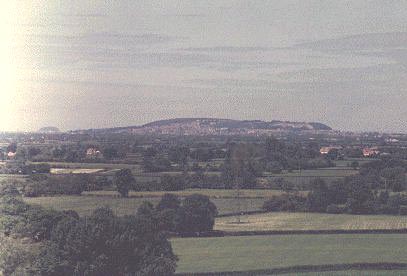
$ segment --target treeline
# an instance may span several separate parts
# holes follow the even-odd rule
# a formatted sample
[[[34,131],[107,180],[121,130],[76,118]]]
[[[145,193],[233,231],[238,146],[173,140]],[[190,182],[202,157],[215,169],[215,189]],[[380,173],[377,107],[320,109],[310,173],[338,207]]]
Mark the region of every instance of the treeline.
[[[80,195],[84,191],[93,191],[107,189],[111,189],[113,184],[108,178],[89,174],[74,174],[50,175],[39,174],[35,175],[32,175],[26,182],[22,188],[23,196],[30,197],[62,195]]]
[[[88,275],[100,276],[121,275],[173,275],[175,271],[177,258],[173,252],[168,237],[169,232],[176,232],[181,235],[190,235],[197,232],[212,230],[215,216],[217,212],[215,205],[206,196],[198,195],[192,195],[181,200],[171,195],[165,195],[156,207],[148,202],[143,203],[132,216],[118,217],[108,207],[98,208],[89,217],[79,217],[75,211],[56,211],[24,203],[15,187],[10,185],[3,185],[0,194],[0,239],[2,248],[8,250],[0,252],[0,272],[6,275],[44,275],[53,276]]]
[[[263,208],[268,211],[296,211],[357,214],[394,214],[407,215],[407,195],[399,192],[407,190],[405,162],[400,160],[386,159],[376,161],[363,165],[358,175],[346,177],[342,180],[337,180],[329,184],[321,179],[315,179],[311,184],[311,190],[307,196],[302,196],[298,193],[294,192],[289,192],[280,196],[276,196],[265,202]]]
[[[50,173],[51,167],[48,163],[31,163],[27,164],[24,162],[18,162],[18,161],[14,163],[8,163],[5,165],[0,167],[0,173],[5,174],[24,174],[29,175],[33,174],[46,173]]]

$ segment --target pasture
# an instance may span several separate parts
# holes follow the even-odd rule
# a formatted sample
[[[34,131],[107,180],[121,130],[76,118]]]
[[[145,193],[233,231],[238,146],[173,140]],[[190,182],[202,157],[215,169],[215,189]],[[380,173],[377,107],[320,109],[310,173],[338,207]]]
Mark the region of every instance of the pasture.
[[[371,234],[367,235],[353,234],[339,235],[282,235],[208,238],[175,238],[171,240],[174,251],[179,258],[177,273],[236,271],[246,271],[279,268],[303,265],[316,265],[362,263],[377,263],[382,262],[407,263],[407,246],[405,234]],[[318,275],[312,273],[308,275]]]
[[[242,223],[235,223],[238,219],[234,217],[222,217],[216,219],[215,230],[230,231],[271,231],[276,230],[280,231],[301,230],[352,230],[393,229],[407,229],[407,216],[377,215],[361,215],[339,214],[309,213],[298,213],[275,212],[268,213],[249,215],[241,217]]]
[[[283,274],[281,275],[285,276],[299,276],[297,275],[304,276],[351,276],[398,276],[405,275],[407,272],[406,270],[347,270],[345,271],[336,271],[314,272],[293,273]],[[261,274],[264,276],[268,276],[269,275]]]

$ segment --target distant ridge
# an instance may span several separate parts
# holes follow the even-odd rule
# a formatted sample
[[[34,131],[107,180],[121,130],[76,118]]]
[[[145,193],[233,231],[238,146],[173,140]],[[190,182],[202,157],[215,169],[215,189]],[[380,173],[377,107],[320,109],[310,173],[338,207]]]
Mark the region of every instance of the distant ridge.
[[[102,132],[105,133],[118,133],[151,134],[180,135],[261,135],[275,132],[308,131],[331,131],[332,128],[322,123],[316,122],[295,122],[274,120],[269,122],[260,120],[241,120],[212,118],[176,118],[155,121],[139,126],[134,126],[110,128],[90,130],[82,130],[74,131],[74,133]]]

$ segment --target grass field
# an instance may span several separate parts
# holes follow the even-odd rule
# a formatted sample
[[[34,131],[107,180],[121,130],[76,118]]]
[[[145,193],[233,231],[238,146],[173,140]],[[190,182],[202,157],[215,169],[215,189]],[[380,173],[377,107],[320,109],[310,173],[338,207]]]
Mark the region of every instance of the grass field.
[[[346,271],[340,271],[318,272],[312,272],[296,273],[280,274],[283,276],[299,276],[297,275],[304,276],[402,276],[407,274],[407,270],[390,270],[386,271],[382,270],[375,270],[377,271],[371,270],[348,270]],[[262,274],[262,276],[270,276],[266,274],[266,275]]]
[[[407,229],[407,216],[375,215],[359,215],[337,214],[307,213],[296,213],[276,212],[274,213],[268,213],[243,216],[240,220],[245,223],[236,224],[236,217],[224,217],[216,219],[215,229],[226,231],[256,231],[279,230],[360,230],[383,229]]]
[[[267,269],[303,265],[320,265],[364,262],[362,263],[394,262],[407,263],[407,246],[405,234],[380,234],[358,235],[348,234],[346,235],[285,235],[213,238],[179,238],[171,240],[174,251],[179,258],[177,272],[189,273],[194,272],[246,271],[262,269]],[[308,275],[317,275],[313,273]]]
[[[117,215],[133,215],[143,201],[149,201],[156,205],[159,201],[161,197],[132,197],[128,198],[93,196],[56,196],[54,197],[46,197],[24,198],[25,201],[30,204],[38,204],[47,208],[52,208],[58,210],[76,210],[81,216],[90,214],[93,210],[99,207],[110,206]],[[210,200],[214,202],[218,209],[219,214],[232,213],[236,212],[237,208],[237,204],[236,200],[229,198],[215,198]],[[250,199],[240,199],[241,210],[246,211],[251,211],[260,210],[265,199],[257,198]]]

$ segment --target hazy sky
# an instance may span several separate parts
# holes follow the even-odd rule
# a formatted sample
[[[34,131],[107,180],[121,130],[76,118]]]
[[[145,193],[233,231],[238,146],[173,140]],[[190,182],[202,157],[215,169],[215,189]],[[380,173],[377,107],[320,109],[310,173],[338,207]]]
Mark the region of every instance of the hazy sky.
[[[70,129],[136,125],[159,119],[178,117],[212,117],[272,120],[319,121],[338,129],[351,130],[407,131],[407,1],[386,0],[356,1],[308,1],[304,0],[254,1],[138,1],[131,0],[103,1],[61,0],[35,1],[27,0],[3,5],[1,13],[2,61],[1,118],[1,130],[35,130],[44,126],[56,126],[64,130]]]

